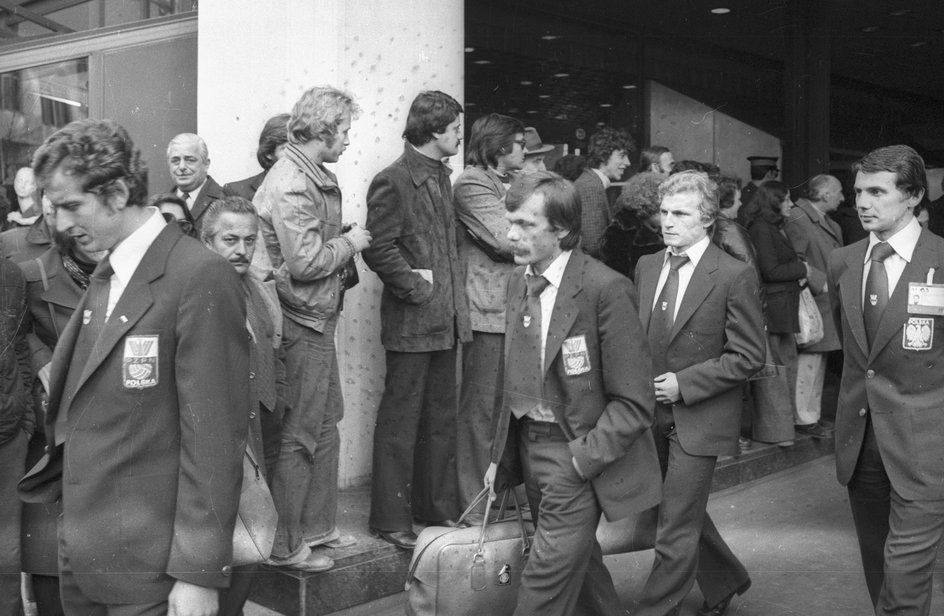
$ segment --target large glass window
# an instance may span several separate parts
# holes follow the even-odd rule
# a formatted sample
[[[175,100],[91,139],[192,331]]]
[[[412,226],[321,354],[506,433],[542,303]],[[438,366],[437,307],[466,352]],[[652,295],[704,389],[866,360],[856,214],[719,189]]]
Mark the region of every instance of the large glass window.
[[[30,166],[32,156],[37,147],[51,134],[72,120],[89,118],[88,58],[79,58],[0,74],[0,182],[5,190],[0,190],[0,208],[4,209],[0,222],[5,221],[7,212],[17,208],[18,198],[14,185],[14,180],[19,169]]]
[[[25,40],[82,31],[168,16],[197,10],[197,0],[34,0],[30,1],[19,1],[14,9],[8,8],[6,2],[0,10],[0,46]]]

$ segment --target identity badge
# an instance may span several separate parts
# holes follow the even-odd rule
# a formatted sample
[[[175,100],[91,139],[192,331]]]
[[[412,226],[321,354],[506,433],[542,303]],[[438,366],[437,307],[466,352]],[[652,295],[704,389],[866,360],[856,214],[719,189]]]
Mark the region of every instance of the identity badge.
[[[565,339],[562,346],[562,354],[565,373],[569,376],[574,376],[589,372],[591,368],[590,361],[585,335],[581,335]]]
[[[944,315],[944,285],[940,284],[934,284],[910,282],[908,290],[908,299],[907,310],[909,314],[940,315]]]
[[[903,348],[907,350],[920,351],[930,350],[932,348],[934,331],[934,321],[933,317],[909,317],[903,328],[903,338],[902,340]]]
[[[124,387],[142,389],[156,386],[158,382],[158,365],[159,335],[138,335],[125,337],[122,374]]]

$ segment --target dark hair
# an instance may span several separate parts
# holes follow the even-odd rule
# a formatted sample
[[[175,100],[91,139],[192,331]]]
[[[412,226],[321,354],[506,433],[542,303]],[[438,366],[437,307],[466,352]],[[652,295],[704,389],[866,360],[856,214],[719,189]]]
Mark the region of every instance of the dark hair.
[[[670,150],[663,146],[654,145],[647,148],[642,149],[640,153],[640,160],[636,171],[640,173],[651,171],[651,165],[655,164],[661,167],[661,163],[660,159],[663,154],[670,152]]]
[[[587,167],[587,161],[585,157],[579,155],[567,154],[559,159],[554,166],[553,171],[571,181],[575,181],[583,172]]]
[[[506,152],[506,147],[510,152],[516,134],[523,134],[525,128],[522,122],[512,117],[494,113],[479,118],[473,123],[467,147],[466,163],[478,167],[496,166],[498,156]]]
[[[751,180],[756,181],[763,180],[771,170],[777,171],[778,169],[777,165],[752,165],[750,167]]]
[[[928,190],[926,170],[922,157],[911,147],[904,145],[893,145],[874,150],[852,165],[852,172],[876,173],[884,171],[895,173],[896,178],[895,185],[901,192],[910,197],[920,197],[927,194]]]
[[[259,137],[259,145],[256,153],[257,159],[260,165],[264,170],[268,171],[276,161],[275,152],[278,147],[288,142],[288,130],[287,125],[292,115],[287,113],[283,113],[272,117],[266,122],[262,131]]]
[[[446,129],[463,111],[461,105],[449,95],[439,91],[423,91],[413,100],[408,114],[406,127],[402,135],[409,143],[417,147],[421,146],[434,139],[434,135],[443,133]]]
[[[686,171],[694,171],[703,173],[709,176],[713,180],[717,181],[721,177],[720,168],[716,165],[712,163],[690,160],[674,161],[670,175]]]
[[[155,207],[159,209],[161,205],[167,203],[175,205],[179,207],[183,213],[184,217],[184,224],[179,225],[185,234],[196,237],[196,225],[192,213],[188,207],[185,200],[172,193],[163,193],[150,198],[146,204],[150,207]]]
[[[347,112],[353,118],[361,111],[349,93],[330,86],[317,86],[306,91],[294,105],[287,126],[288,142],[302,144],[317,138],[331,148],[338,136],[338,128]]]
[[[598,168],[607,162],[614,151],[623,150],[628,156],[635,153],[637,149],[635,142],[629,133],[624,130],[607,127],[591,136],[588,145],[588,167],[593,168]]]
[[[722,176],[717,179],[719,202],[719,209],[724,210],[733,207],[737,193],[741,188],[741,179],[736,177],[726,176]]]
[[[540,194],[544,196],[544,213],[554,230],[567,230],[568,234],[558,242],[562,250],[569,250],[577,247],[580,239],[581,223],[581,204],[576,190],[570,181],[551,171],[540,171],[534,173],[520,176],[513,182],[506,193],[505,202],[506,209],[510,212],[515,212],[532,194]]]
[[[231,213],[241,215],[247,215],[252,217],[258,226],[258,215],[256,210],[252,203],[242,197],[236,196],[228,196],[213,202],[207,209],[203,217],[203,221],[201,229],[200,238],[204,243],[209,243],[218,231],[217,227],[221,216],[225,213]]]
[[[72,122],[48,137],[35,153],[32,166],[38,182],[43,188],[50,177],[57,169],[78,182],[83,192],[97,194],[107,200],[118,191],[117,180],[123,180],[128,189],[128,206],[144,206],[147,195],[147,167],[126,130],[112,120],[96,120],[86,119]]]
[[[747,228],[759,217],[776,226],[780,226],[785,219],[780,211],[781,205],[790,192],[782,182],[771,180],[760,184],[744,209],[743,215]]]
[[[639,220],[645,220],[660,212],[661,200],[659,194],[659,187],[665,176],[652,172],[647,171],[636,174],[626,182],[616,202],[616,210],[628,209],[633,212]]]
[[[697,206],[702,222],[713,223],[717,218],[719,213],[718,198],[718,185],[705,173],[693,170],[689,170],[678,173],[674,173],[661,183],[659,189],[660,202],[669,196],[684,193],[692,193],[700,198]]]

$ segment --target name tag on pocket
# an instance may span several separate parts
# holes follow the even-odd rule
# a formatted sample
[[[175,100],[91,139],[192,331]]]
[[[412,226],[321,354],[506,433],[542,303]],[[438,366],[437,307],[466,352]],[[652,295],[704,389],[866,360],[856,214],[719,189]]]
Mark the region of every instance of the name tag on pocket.
[[[124,351],[122,366],[122,381],[125,388],[141,389],[155,387],[158,383],[159,335],[140,335],[138,336],[129,336],[125,338]]]
[[[581,335],[565,339],[562,346],[562,357],[566,375],[570,376],[574,376],[589,372],[591,368],[590,361],[585,335]]]
[[[908,296],[907,313],[912,314],[935,315],[944,315],[944,285],[940,284],[923,284],[910,281],[908,291]]]
[[[905,350],[923,351],[932,349],[934,330],[934,321],[933,317],[910,317],[903,327],[903,334],[902,345]]]

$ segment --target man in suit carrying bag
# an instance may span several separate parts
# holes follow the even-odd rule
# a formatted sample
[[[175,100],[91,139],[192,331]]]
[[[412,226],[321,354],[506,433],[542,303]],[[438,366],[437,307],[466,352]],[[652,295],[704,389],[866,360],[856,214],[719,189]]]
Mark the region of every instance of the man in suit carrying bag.
[[[745,592],[751,584],[747,572],[725,543],[705,511],[717,456],[737,455],[741,405],[741,384],[761,367],[765,358],[763,317],[756,274],[752,267],[727,255],[710,241],[709,230],[718,214],[717,186],[704,174],[692,171],[674,174],[660,186],[662,232],[668,249],[639,259],[636,270],[640,316],[652,350],[656,412],[655,435],[664,477],[653,566],[640,602],[639,616],[676,615],[696,578],[706,600],[699,614],[717,616],[724,614],[733,596]]]
[[[651,432],[653,402],[649,352],[635,311],[632,282],[576,249],[580,235],[580,203],[573,185],[553,172],[540,172],[519,178],[505,195],[509,234],[518,268],[510,276],[506,317],[506,352],[505,394],[490,465],[485,478],[486,486],[493,486],[501,462],[500,485],[521,471],[536,524],[534,542],[522,578],[515,615],[522,616],[537,614],[568,616],[579,606],[596,614],[624,614],[595,536],[601,510],[611,522],[652,507],[660,500],[657,459]]]
[[[944,318],[944,240],[921,228],[912,212],[928,190],[923,159],[908,146],[889,146],[871,152],[853,165],[857,211],[869,237],[831,254],[828,276],[835,317],[841,328],[844,361],[836,421],[836,461],[838,481],[847,486],[868,588],[877,615],[895,614],[926,615],[930,613],[933,567],[944,528],[944,383],[940,373],[944,352],[940,337]]]
[[[165,221],[157,209],[146,207],[147,170],[126,130],[110,121],[83,120],[71,123],[47,139],[34,156],[35,173],[56,210],[57,230],[73,237],[87,252],[108,251],[60,338],[52,359],[46,457],[19,484],[24,499],[61,499],[59,562],[62,601],[67,615],[215,615],[218,589],[229,585],[233,532],[241,485],[248,419],[249,377],[245,303],[234,267]]]

